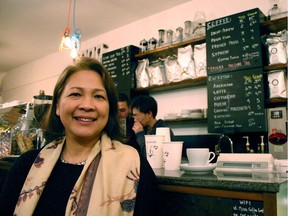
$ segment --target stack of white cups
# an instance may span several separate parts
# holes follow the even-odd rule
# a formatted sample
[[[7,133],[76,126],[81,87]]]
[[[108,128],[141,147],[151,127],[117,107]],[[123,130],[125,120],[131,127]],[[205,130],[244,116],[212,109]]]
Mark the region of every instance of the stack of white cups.
[[[156,128],[156,135],[145,135],[145,139],[147,159],[150,165],[153,169],[163,168],[166,170],[178,170],[180,169],[181,159],[182,154],[183,142],[181,141],[171,141],[170,130],[168,127],[162,127],[160,128]]]

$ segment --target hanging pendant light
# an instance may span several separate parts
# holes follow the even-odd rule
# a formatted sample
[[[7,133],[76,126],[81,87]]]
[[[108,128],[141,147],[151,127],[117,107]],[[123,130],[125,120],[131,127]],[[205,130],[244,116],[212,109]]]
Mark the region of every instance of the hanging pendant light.
[[[71,38],[71,56],[72,58],[76,58],[78,56],[78,52],[80,48],[80,41],[81,35],[81,31],[80,29],[76,29],[73,34]]]
[[[78,55],[78,52],[80,48],[81,29],[75,27],[75,16],[76,0],[74,0],[73,9],[73,16],[72,14],[73,20],[73,33],[70,39],[70,17],[72,0],[70,0],[69,3],[68,14],[67,25],[62,36],[61,42],[59,48],[60,52],[61,51],[64,49],[70,49],[71,51],[71,56],[74,60]]]
[[[61,52],[64,49],[70,49],[71,47],[70,31],[70,28],[68,27],[67,26],[63,34],[60,46],[59,48]]]

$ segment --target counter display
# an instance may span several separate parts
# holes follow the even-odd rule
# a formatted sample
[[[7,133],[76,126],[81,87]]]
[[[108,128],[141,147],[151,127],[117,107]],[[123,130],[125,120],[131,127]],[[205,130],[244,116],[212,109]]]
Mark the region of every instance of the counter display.
[[[215,215],[228,216],[253,215],[258,216],[262,215],[267,216],[286,216],[287,210],[287,178],[283,178],[278,174],[273,174],[273,178],[266,179],[265,181],[257,179],[243,179],[235,180],[219,178],[211,172],[211,173],[203,175],[196,175],[191,172],[177,171],[169,171],[161,169],[153,169],[156,175],[159,183],[160,196],[161,202],[159,210],[161,215],[207,215],[211,216]]]

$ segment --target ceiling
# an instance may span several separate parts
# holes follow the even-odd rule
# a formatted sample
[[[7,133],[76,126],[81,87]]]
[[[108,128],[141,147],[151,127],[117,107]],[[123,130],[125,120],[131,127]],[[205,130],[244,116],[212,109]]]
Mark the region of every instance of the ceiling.
[[[0,74],[4,72],[8,72],[13,69],[34,60],[56,52],[60,43],[61,36],[67,24],[69,3],[70,0],[0,0]],[[82,32],[81,40],[84,41],[131,22],[173,7],[192,0],[82,0],[76,2],[76,8],[75,12],[76,18],[76,27],[80,27]],[[73,26],[71,18],[70,24],[71,30]],[[71,16],[73,11],[73,5],[71,8]]]

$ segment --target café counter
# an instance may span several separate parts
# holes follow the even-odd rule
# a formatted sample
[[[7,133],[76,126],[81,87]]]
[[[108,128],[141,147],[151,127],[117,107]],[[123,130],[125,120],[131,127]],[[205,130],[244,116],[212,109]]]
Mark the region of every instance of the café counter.
[[[191,215],[196,216],[200,215],[217,216],[246,216],[250,215],[257,216],[261,215],[268,216],[287,216],[287,205],[288,201],[287,194],[287,178],[282,178],[280,174],[264,174],[263,178],[259,178],[257,174],[255,179],[252,175],[239,175],[236,177],[219,177],[212,172],[201,175],[185,171],[169,171],[162,169],[154,169],[159,184],[160,198],[160,211],[159,215],[183,215],[187,216]]]

